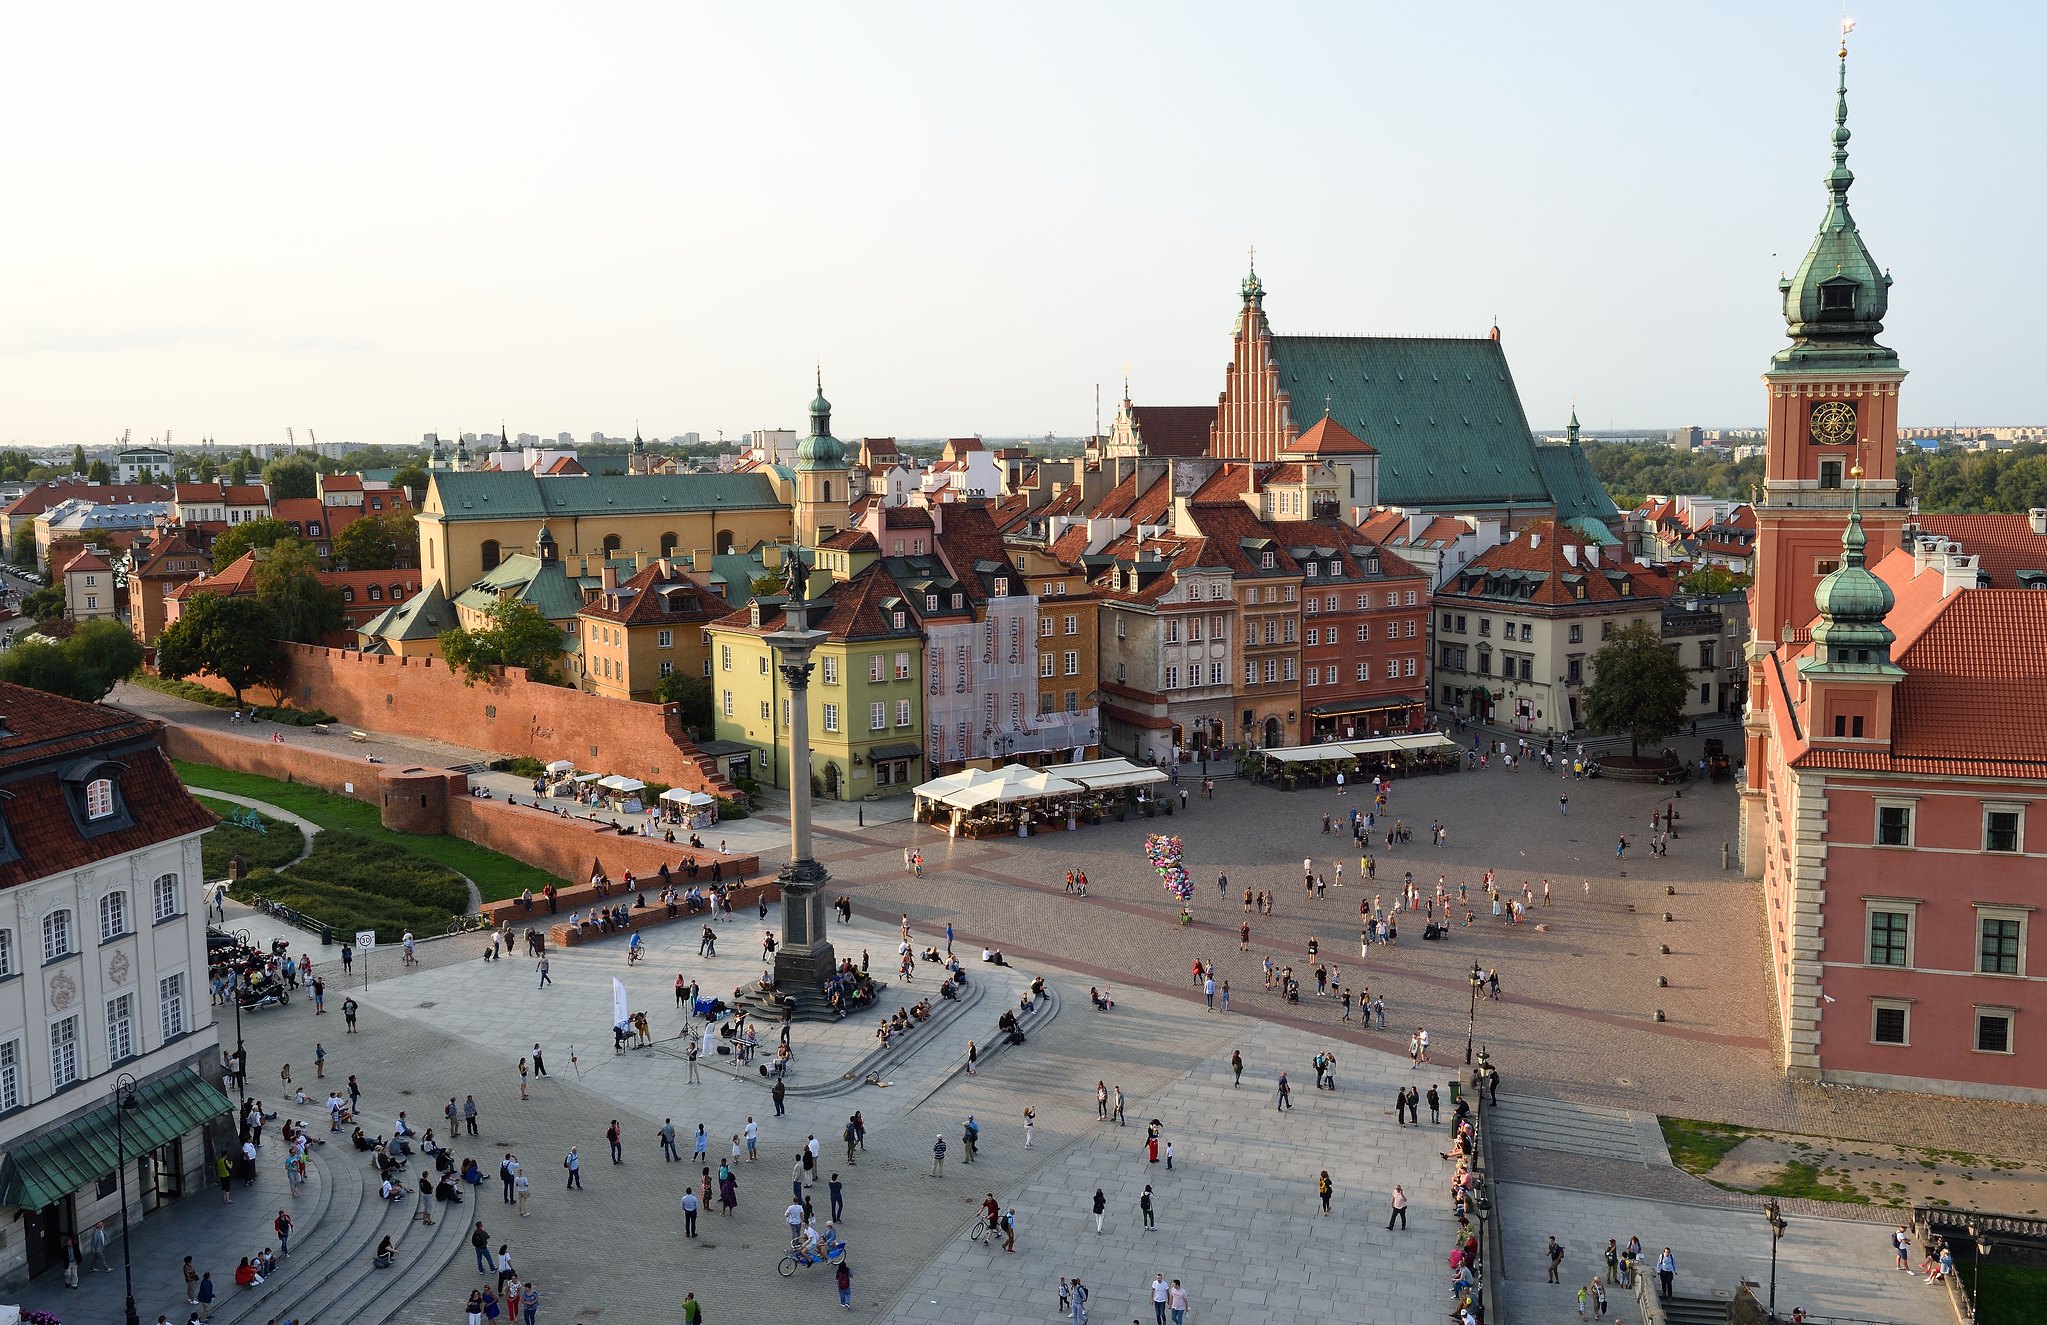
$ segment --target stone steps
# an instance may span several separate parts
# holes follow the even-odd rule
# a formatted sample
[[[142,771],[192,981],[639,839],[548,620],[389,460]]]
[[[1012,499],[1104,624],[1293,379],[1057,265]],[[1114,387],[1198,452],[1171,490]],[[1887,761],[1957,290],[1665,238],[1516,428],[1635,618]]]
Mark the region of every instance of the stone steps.
[[[1647,1165],[1668,1163],[1668,1155],[1654,1117],[1624,1110],[1529,1096],[1518,1096],[1489,1113],[1493,1140],[1499,1144],[1593,1156]]]
[[[217,1304],[213,1319],[219,1325],[236,1325],[245,1320],[265,1321],[278,1314],[278,1306],[323,1274],[322,1264],[350,1235],[360,1213],[365,1186],[362,1168],[354,1162],[357,1152],[345,1148],[344,1133],[328,1133],[328,1145],[308,1151],[314,1156],[307,1181],[313,1203],[299,1202],[304,1208],[289,1207],[296,1223],[292,1252],[275,1275],[251,1290],[233,1290],[225,1301]]]

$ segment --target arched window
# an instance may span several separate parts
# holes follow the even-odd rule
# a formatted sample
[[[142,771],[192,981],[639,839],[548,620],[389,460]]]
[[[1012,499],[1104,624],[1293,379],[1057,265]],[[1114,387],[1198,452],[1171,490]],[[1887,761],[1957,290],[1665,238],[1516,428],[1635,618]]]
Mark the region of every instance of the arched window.
[[[734,537],[732,531],[723,529],[716,531],[714,537],[714,548],[719,555],[731,555],[734,550]]]
[[[660,556],[665,557],[671,556],[679,541],[678,537],[673,531],[661,534],[659,542]]]
[[[832,482],[828,479],[823,481],[822,486],[822,501],[829,504],[832,500]]]
[[[615,533],[604,537],[602,544],[602,551],[607,558],[617,554],[621,548],[621,537]]]
[[[482,569],[486,572],[496,568],[500,564],[501,558],[500,543],[496,540],[484,540],[481,545]]]
[[[70,910],[57,910],[44,917],[42,924],[44,961],[53,961],[72,953],[72,918]]]
[[[102,943],[128,933],[128,905],[125,891],[114,891],[101,898],[99,905],[100,936]]]
[[[172,918],[180,913],[179,876],[173,872],[158,877],[152,884],[153,918],[159,922]]]

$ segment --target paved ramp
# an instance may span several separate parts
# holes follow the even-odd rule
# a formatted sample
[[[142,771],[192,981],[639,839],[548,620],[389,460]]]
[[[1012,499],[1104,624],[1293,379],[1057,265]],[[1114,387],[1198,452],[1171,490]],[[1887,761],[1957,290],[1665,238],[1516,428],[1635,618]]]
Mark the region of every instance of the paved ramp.
[[[1655,1115],[1536,1097],[1514,1096],[1510,1101],[1503,1095],[1501,1105],[1489,1111],[1494,1143],[1599,1157],[1648,1165],[1668,1165],[1669,1157]]]

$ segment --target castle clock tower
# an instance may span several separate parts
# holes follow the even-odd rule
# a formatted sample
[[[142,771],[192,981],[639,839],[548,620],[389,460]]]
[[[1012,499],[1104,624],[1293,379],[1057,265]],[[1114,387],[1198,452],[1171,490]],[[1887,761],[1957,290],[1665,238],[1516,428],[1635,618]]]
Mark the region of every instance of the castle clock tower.
[[[1815,616],[1814,588],[1842,565],[1842,531],[1851,508],[1859,507],[1867,560],[1873,564],[1898,544],[1908,512],[1896,478],[1899,388],[1905,376],[1894,351],[1878,343],[1892,282],[1866,248],[1849,210],[1848,195],[1854,176],[1847,163],[1846,40],[1841,47],[1826,214],[1797,272],[1779,282],[1790,345],[1776,353],[1764,378],[1768,399],[1765,482],[1756,502],[1758,534],[1751,618],[1747,769],[1743,806],[1744,860],[1751,874],[1759,868],[1758,841],[1762,779],[1768,766],[1767,663],[1772,653],[1804,632]]]

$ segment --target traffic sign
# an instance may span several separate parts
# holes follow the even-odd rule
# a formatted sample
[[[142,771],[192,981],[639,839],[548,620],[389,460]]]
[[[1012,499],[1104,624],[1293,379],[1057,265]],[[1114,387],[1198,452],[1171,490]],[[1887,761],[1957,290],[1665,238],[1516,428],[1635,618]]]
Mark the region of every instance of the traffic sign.
[[[372,950],[376,947],[376,930],[361,930],[356,932],[354,946],[359,950],[367,951]]]

